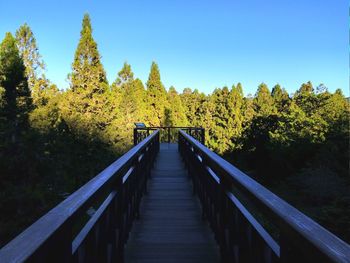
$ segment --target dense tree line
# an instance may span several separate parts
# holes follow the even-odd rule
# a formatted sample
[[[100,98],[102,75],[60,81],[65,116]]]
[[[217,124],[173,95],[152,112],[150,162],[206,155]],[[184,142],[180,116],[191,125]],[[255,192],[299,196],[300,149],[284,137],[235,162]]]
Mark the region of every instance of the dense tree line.
[[[7,33],[0,47],[0,209],[2,213],[0,220],[0,246],[93,176],[114,159],[131,147],[134,122],[142,121],[149,126],[169,125],[180,126],[200,126],[206,129],[206,145],[279,194],[330,229],[350,241],[350,183],[348,158],[349,154],[349,103],[339,89],[332,94],[321,84],[315,89],[310,82],[304,83],[294,94],[290,94],[278,84],[270,90],[264,82],[259,86],[255,95],[244,96],[242,84],[238,83],[230,87],[218,88],[208,95],[186,87],[180,95],[173,86],[167,90],[162,83],[158,65],[153,61],[146,84],[134,76],[131,66],[126,61],[112,84],[108,83],[97,46],[92,34],[92,28],[89,16],[85,15],[69,78],[70,88],[62,91],[45,77],[45,64],[41,58],[33,32],[27,24],[20,27],[14,35]]]

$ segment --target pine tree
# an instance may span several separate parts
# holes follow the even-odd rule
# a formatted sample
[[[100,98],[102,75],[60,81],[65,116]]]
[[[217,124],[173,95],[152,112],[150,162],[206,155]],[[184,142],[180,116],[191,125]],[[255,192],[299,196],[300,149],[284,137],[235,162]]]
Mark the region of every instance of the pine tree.
[[[184,107],[183,107],[181,99],[175,88],[172,85],[169,89],[168,94],[169,107],[166,109],[165,124],[167,126],[187,126],[188,123],[187,120]]]
[[[210,140],[209,145],[212,149],[220,154],[222,154],[228,150],[232,145],[230,128],[228,126],[231,117],[229,111],[230,104],[229,97],[230,90],[226,87],[220,89],[215,89],[213,93],[210,97],[210,99],[215,108],[212,114],[213,121],[214,125],[209,131]]]
[[[116,107],[113,112],[112,124],[108,128],[108,137],[111,138],[113,143],[119,150],[124,151],[130,147],[132,143],[132,134],[135,122],[144,122],[148,125],[147,118],[146,92],[141,80],[132,78],[134,75],[130,65],[124,62],[123,68],[119,71],[117,80],[112,85],[112,91],[114,98],[113,103]]]
[[[268,88],[266,84],[263,83],[259,85],[259,86],[253,102],[254,108],[255,111],[257,115],[262,116],[266,116],[277,113],[276,112],[276,108],[274,102],[274,101]]]
[[[0,46],[0,86],[3,91],[3,111],[2,109],[3,118],[7,123],[7,128],[8,134],[11,138],[12,142],[16,142],[18,136],[23,132],[24,132],[28,125],[28,114],[31,109],[31,102],[30,93],[26,76],[25,75],[25,67],[19,53],[19,51],[16,45],[16,41],[11,33],[6,33],[6,35]]]
[[[231,137],[232,144],[231,147],[231,151],[235,149],[236,148],[241,147],[239,142],[242,135],[243,129],[243,102],[244,104],[243,97],[243,92],[241,83],[238,83],[236,87],[233,85],[231,90],[229,94],[228,102],[227,106],[229,111],[228,127],[229,135],[227,136]]]
[[[106,87],[107,81],[106,75],[100,60],[101,58],[98,51],[96,43],[92,36],[92,29],[89,15],[85,14],[83,19],[82,28],[80,35],[80,40],[77,49],[75,53],[74,61],[72,65],[72,72],[70,76],[71,80],[71,87],[73,91],[82,92],[86,93],[86,95],[90,96],[95,93],[103,93]]]
[[[316,94],[314,93],[314,89],[312,84],[309,80],[309,82],[305,83],[302,84],[300,88],[294,95],[293,99],[296,104],[300,107],[301,107],[304,112],[309,116],[311,116],[315,111],[317,107],[317,103]]]
[[[46,79],[43,75],[43,71],[45,70],[45,65],[39,52],[35,37],[30,27],[25,23],[16,31],[16,41],[19,51],[24,63],[25,67],[26,76],[28,80],[29,89],[33,92],[31,93],[35,92],[35,85],[39,78]]]
[[[134,78],[134,75],[131,68],[130,64],[129,64],[126,62],[124,62],[123,68],[118,73],[118,77],[115,82],[116,85],[121,85],[131,80],[131,82]]]
[[[274,104],[276,105],[278,112],[281,112],[287,109],[289,105],[290,101],[289,95],[288,94],[286,90],[281,88],[282,87],[278,84],[274,86],[271,92],[271,96],[272,96],[274,100]]]
[[[243,98],[242,112],[243,114],[243,129],[244,129],[249,126],[249,125],[251,121],[255,115],[254,104],[253,105],[254,97],[250,94],[247,95],[247,96]]]
[[[146,108],[146,92],[142,82],[140,79],[133,79],[134,74],[133,73],[130,64],[124,63],[122,70],[118,73],[118,77],[116,83],[120,82],[121,96],[120,109],[122,112],[122,116],[126,121],[127,124],[133,126],[135,121],[136,122],[140,121],[144,122],[146,117],[145,115],[147,111]]]
[[[150,106],[150,112],[149,121],[151,125],[156,126],[163,125],[165,121],[165,110],[168,106],[167,97],[167,93],[162,83],[161,84],[160,74],[158,66],[155,62],[152,62],[151,68],[148,80],[146,84],[147,86],[148,105]]]
[[[242,111],[243,107],[243,91],[240,83],[238,83],[236,88],[233,84],[231,91],[226,86],[222,89],[216,89],[210,97],[210,104],[206,105],[211,108],[211,116],[212,124],[208,131],[210,138],[208,142],[209,146],[218,153],[222,154],[229,151],[232,151],[236,148],[241,146],[239,142],[243,129],[243,115]]]
[[[203,93],[199,93],[199,92],[196,88],[193,92],[190,88],[185,88],[180,96],[185,112],[189,125],[197,127],[202,127],[206,126],[206,120],[205,122],[207,111],[205,107],[204,107],[206,102],[208,101],[208,97]]]
[[[184,107],[186,116],[188,121],[192,126],[195,112],[195,108],[194,110],[195,105],[192,98],[192,90],[189,88],[185,88],[181,94],[180,95],[183,107]]]
[[[83,20],[79,43],[77,48],[72,66],[72,72],[69,76],[71,89],[65,95],[68,105],[63,105],[62,109],[70,124],[76,128],[79,128],[76,126],[85,126],[80,128],[81,130],[89,130],[91,132],[105,129],[110,117],[108,101],[108,97],[109,89],[105,72],[102,65],[100,56],[97,48],[97,44],[93,38],[92,33],[92,29],[90,19],[88,14],[85,14]]]

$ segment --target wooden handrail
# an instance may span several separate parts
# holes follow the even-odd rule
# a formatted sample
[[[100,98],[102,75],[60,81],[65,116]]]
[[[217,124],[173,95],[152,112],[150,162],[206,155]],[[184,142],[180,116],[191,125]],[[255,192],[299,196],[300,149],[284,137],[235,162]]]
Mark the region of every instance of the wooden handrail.
[[[146,182],[151,168],[159,148],[159,131],[156,131],[149,136],[122,156],[83,186],[38,220],[0,250],[0,263],[25,261],[42,262],[80,262],[79,258],[93,251],[95,254],[89,259],[95,262],[101,262],[108,257],[122,262],[124,244],[134,218],[138,216],[138,205],[146,186]],[[88,222],[76,236],[72,237],[72,228],[91,205],[102,198],[103,202]],[[107,236],[102,237],[102,229],[108,228]],[[93,243],[99,243],[97,248]],[[97,242],[91,242],[92,238]],[[100,244],[106,244],[102,248]]]
[[[160,140],[164,142],[170,143],[171,142],[176,142],[177,135],[177,131],[181,129],[185,131],[189,134],[197,139],[203,144],[205,144],[205,129],[201,127],[181,126],[158,126],[154,127],[138,127],[134,128],[134,145],[135,145],[141,141],[147,136],[151,133],[149,131],[160,130],[161,134],[160,135]]]
[[[261,262],[281,261],[286,262],[350,262],[350,246],[333,234],[299,211],[277,196],[231,164],[210,150],[186,133],[179,130],[179,149],[188,168],[196,191],[200,197],[206,218],[208,218],[215,233],[220,246],[224,262],[232,262],[238,258],[245,262],[256,259],[256,256],[263,257],[268,250],[270,255]],[[249,200],[254,206],[270,220],[269,224],[275,224],[279,231],[279,238],[273,238],[252,215],[253,211],[249,211],[243,204],[242,197]],[[240,238],[234,235],[240,233]],[[243,233],[247,238],[242,237]]]

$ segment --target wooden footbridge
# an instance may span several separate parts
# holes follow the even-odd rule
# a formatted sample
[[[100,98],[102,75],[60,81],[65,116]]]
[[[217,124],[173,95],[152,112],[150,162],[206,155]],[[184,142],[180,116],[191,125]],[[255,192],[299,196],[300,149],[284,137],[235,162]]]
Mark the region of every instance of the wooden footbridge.
[[[324,262],[350,262],[350,246],[275,195],[258,183],[204,146],[204,130],[200,128],[176,127],[160,127],[146,128],[135,128],[134,137],[134,147],[86,184],[63,201],[0,250],[0,262],[161,262]]]

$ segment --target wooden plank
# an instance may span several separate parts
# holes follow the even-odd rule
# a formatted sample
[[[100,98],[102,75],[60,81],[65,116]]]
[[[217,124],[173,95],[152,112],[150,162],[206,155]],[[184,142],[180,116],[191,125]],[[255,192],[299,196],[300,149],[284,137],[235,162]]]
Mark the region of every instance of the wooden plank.
[[[192,186],[185,167],[177,150],[177,144],[162,144],[148,184],[148,194],[143,197],[140,210],[140,220],[135,222],[125,249],[125,262],[220,262],[219,251],[211,231],[207,223],[201,219],[201,208],[196,196],[192,194]]]

